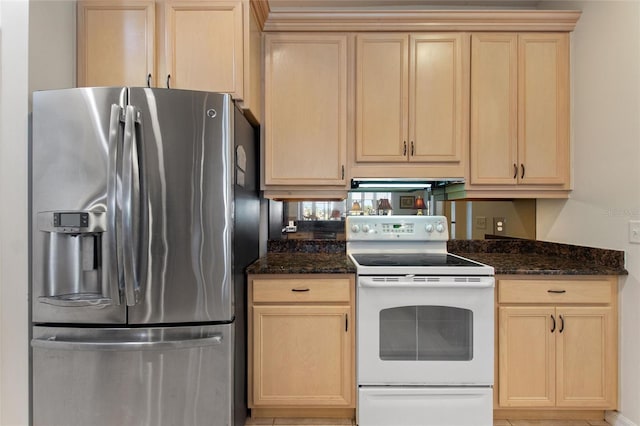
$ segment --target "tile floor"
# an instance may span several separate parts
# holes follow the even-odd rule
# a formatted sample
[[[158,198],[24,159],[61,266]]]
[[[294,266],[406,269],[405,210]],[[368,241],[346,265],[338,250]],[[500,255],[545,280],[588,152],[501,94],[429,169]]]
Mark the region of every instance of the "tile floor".
[[[355,421],[347,419],[299,418],[251,418],[247,420],[246,425],[267,425],[278,426],[282,425],[291,426],[332,426],[355,425]],[[494,420],[494,426],[609,426],[609,424],[603,420],[599,421],[573,420]]]

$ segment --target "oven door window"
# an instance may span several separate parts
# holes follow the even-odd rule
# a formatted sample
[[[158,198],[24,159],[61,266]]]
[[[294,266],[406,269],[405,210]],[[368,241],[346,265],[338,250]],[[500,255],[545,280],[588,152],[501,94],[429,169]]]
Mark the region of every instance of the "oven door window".
[[[380,339],[379,356],[381,360],[390,361],[469,361],[473,359],[473,314],[472,310],[443,306],[404,306],[380,310]]]

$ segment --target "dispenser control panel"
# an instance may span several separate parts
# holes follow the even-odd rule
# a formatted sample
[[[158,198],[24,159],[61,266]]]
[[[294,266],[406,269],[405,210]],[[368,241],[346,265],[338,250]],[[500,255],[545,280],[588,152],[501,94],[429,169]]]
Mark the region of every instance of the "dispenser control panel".
[[[88,227],[89,223],[89,214],[85,212],[53,212],[53,227],[69,227],[84,228]]]
[[[104,232],[106,229],[106,212],[98,211],[49,211],[38,213],[38,227],[40,231],[57,233],[74,234],[83,234],[87,233],[92,234]]]

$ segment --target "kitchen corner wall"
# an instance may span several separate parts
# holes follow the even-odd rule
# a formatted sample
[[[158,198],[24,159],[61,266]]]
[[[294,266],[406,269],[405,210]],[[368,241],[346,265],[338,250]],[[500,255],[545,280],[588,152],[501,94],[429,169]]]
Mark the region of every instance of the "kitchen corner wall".
[[[1,0],[0,5],[0,201],[2,205],[0,212],[0,425],[28,425],[28,329],[28,312],[27,177],[28,79],[28,19],[29,1]]]
[[[630,275],[621,279],[620,292],[620,376],[619,415],[610,413],[608,418],[618,425],[640,425],[640,308],[640,245],[628,243],[628,220],[640,220],[640,2],[632,0],[622,1],[542,1],[538,8],[583,10],[582,15],[572,36],[572,124],[573,190],[569,200],[539,200],[537,204],[537,239],[622,250],[626,251],[626,267]]]
[[[0,0],[0,198],[2,205],[0,212],[0,425],[13,426],[27,425],[29,421],[28,365],[29,361],[28,270],[28,184],[27,180],[28,118],[32,90],[74,87],[75,80],[75,2],[71,0]]]

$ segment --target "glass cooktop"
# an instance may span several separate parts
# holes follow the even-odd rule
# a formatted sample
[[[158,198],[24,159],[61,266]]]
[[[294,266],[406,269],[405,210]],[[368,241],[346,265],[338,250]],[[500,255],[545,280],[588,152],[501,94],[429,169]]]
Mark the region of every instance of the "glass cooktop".
[[[362,266],[375,266],[424,267],[450,267],[483,266],[473,261],[448,254],[442,253],[396,253],[376,254],[367,253],[365,254],[351,254],[357,263]]]

